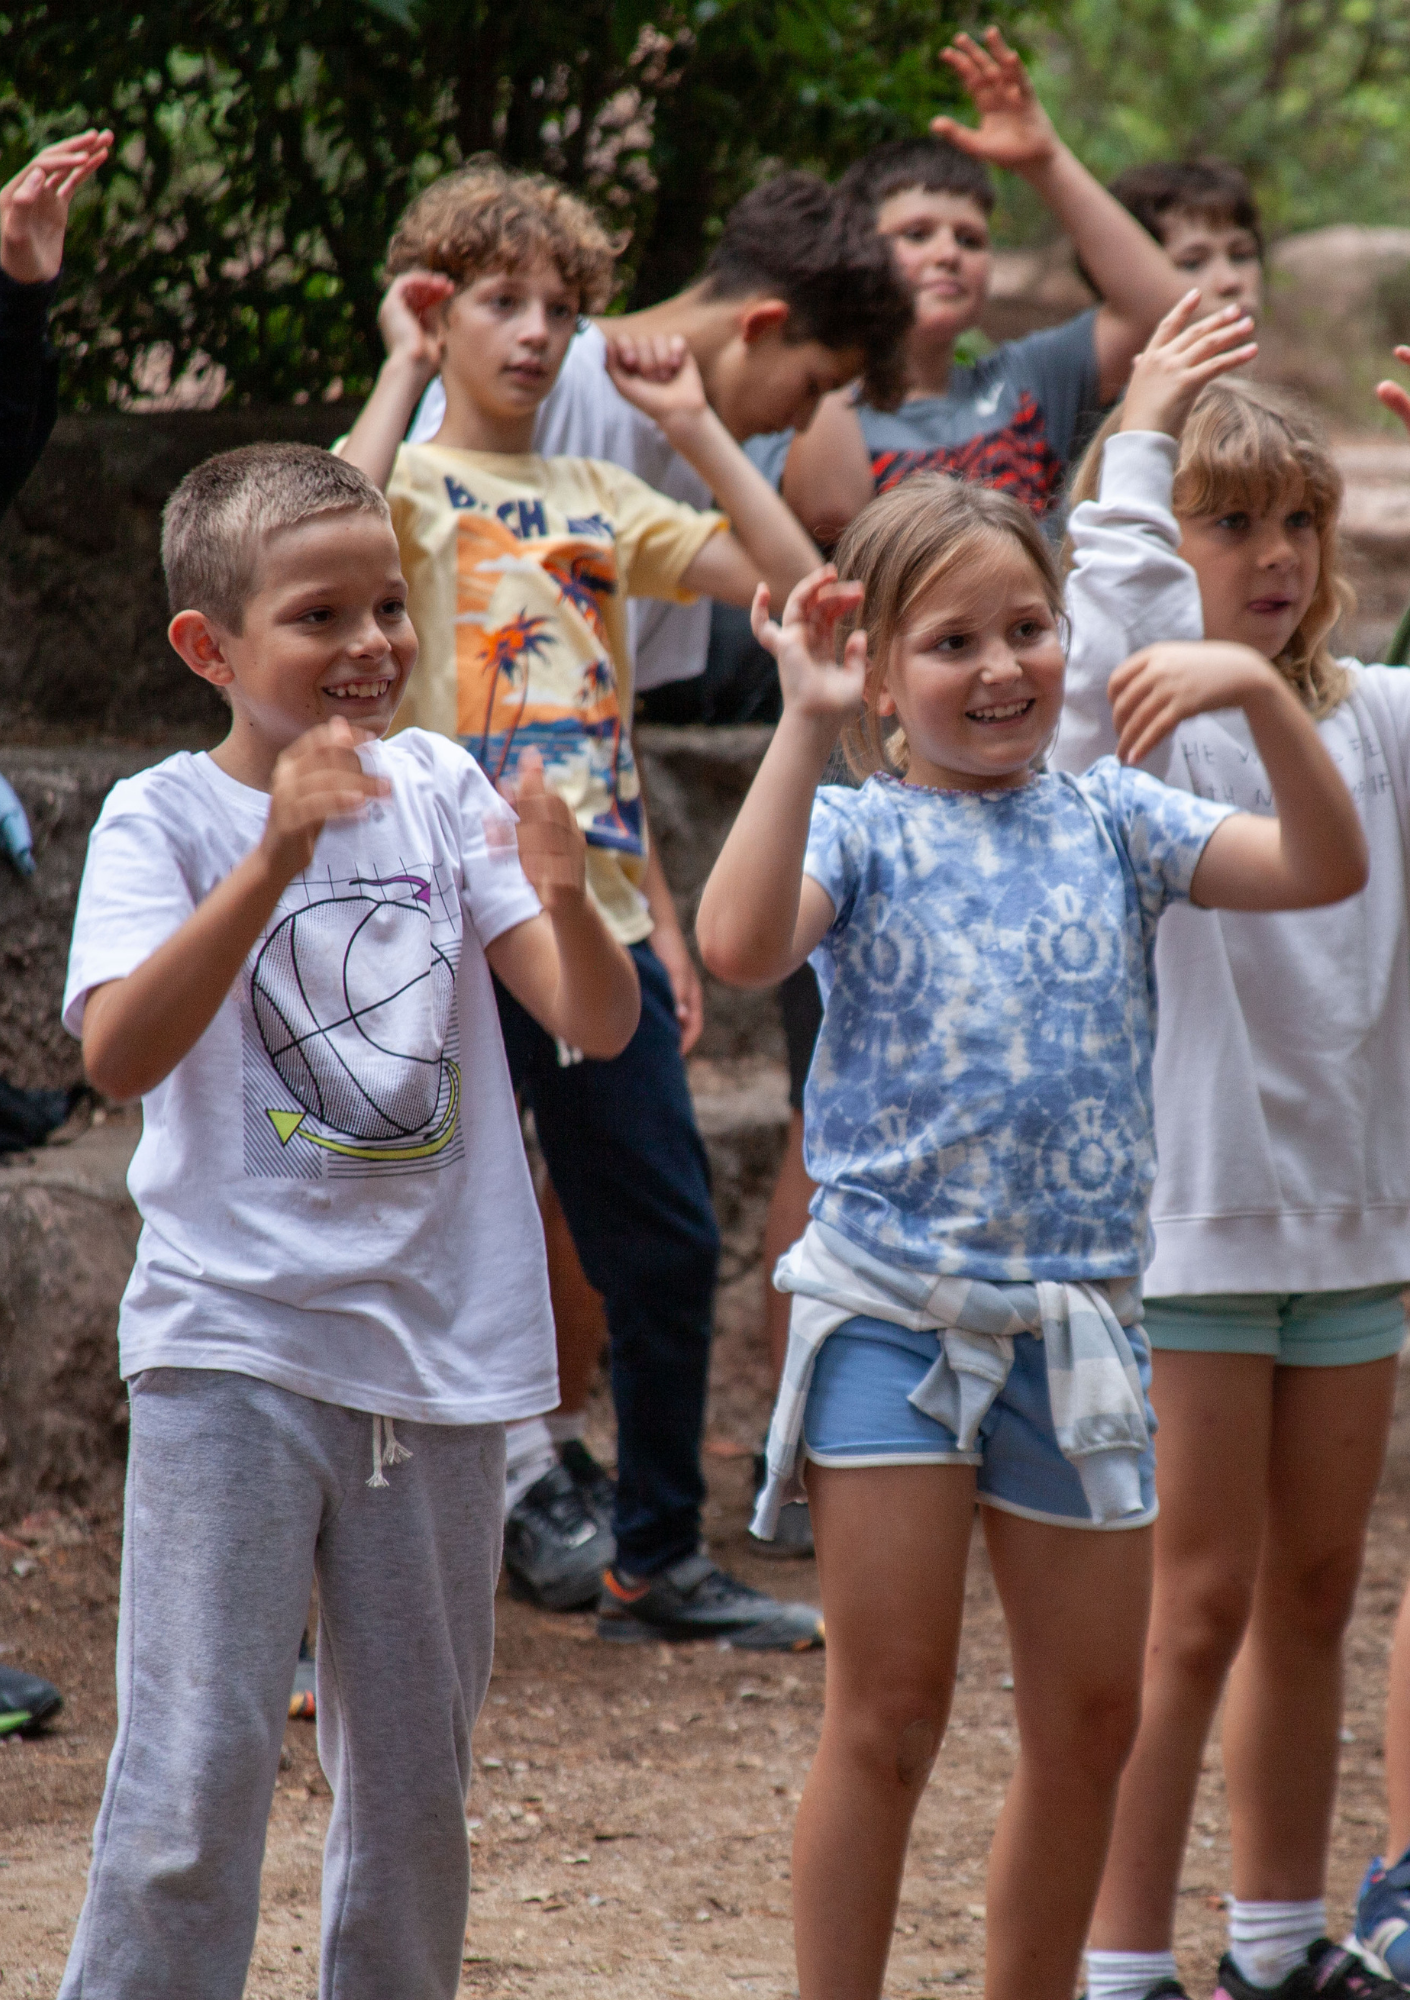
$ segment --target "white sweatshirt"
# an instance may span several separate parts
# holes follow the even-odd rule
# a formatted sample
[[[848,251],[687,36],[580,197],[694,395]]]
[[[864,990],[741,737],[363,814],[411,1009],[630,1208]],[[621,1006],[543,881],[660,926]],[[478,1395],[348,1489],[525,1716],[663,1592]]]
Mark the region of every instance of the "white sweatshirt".
[[[1318,729],[1357,804],[1371,856],[1370,882],[1358,895],[1322,910],[1249,914],[1173,907],[1160,924],[1155,955],[1161,1009],[1153,1076],[1159,1165],[1152,1207],[1157,1249],[1144,1281],[1148,1297],[1224,1292],[1342,1290],[1410,1279],[1410,957],[1403,802],[1410,798],[1410,671],[1347,662],[1354,692]],[[1072,629],[1064,717],[1053,762],[1080,771],[1117,744],[1105,688],[1110,672],[1131,652],[1152,641],[1204,637],[1198,579],[1177,554],[1178,528],[1169,505],[1177,445],[1163,434],[1118,432],[1106,444],[1100,497],[1074,509],[1069,525],[1076,555],[1067,593]],[[1256,812],[1272,813],[1271,787],[1241,710],[1225,710],[1185,722],[1147,765],[1170,784]]]

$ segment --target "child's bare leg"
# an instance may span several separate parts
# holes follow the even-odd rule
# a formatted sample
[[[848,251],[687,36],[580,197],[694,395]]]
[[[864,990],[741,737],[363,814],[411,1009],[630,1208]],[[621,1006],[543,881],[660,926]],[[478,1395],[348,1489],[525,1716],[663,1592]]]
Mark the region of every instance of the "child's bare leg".
[[[1248,1632],[1230,1677],[1223,1729],[1224,1762],[1231,1814],[1234,1895],[1243,1902],[1314,1900],[1323,1894],[1342,1709],[1343,1637],[1361,1567],[1366,1523],[1380,1476],[1391,1415],[1397,1362],[1392,1358],[1344,1367],[1281,1367],[1274,1378],[1268,1516]]]
[[[1385,1735],[1385,1759],[1388,1815],[1388,1829],[1385,1857],[1388,1863],[1399,1858],[1410,1845],[1410,1588],[1406,1591],[1396,1623],[1389,1673]]]
[[[1248,1621],[1266,1503],[1273,1361],[1258,1355],[1157,1351],[1153,1356],[1152,1398],[1159,1416],[1157,1485],[1161,1510],[1154,1530],[1154,1587],[1144,1669],[1140,1730],[1120,1785],[1109,1855],[1092,1925],[1091,1942],[1096,1949],[1153,1952],[1171,1948],[1180,1872],[1204,1748],[1224,1682]]]
[[[809,1466],[808,1481],[827,1634],[825,1711],[819,1749],[806,1784],[795,1830],[792,1877],[800,2000],[877,2000],[886,1968],[911,1821],[942,1738],[952,1697],[975,1491],[974,1469],[962,1466],[908,1466],[844,1469]]]
[[[764,1320],[773,1385],[781,1380],[788,1341],[791,1296],[776,1290],[771,1281],[778,1259],[803,1235],[809,1223],[809,1204],[816,1187],[803,1162],[803,1114],[795,1110],[791,1114],[786,1146],[767,1211],[763,1247],[764,1285]]]
[[[1120,1773],[1136,1731],[1151,1578],[1152,1529],[1106,1531],[1051,1526],[988,1507],[984,1514],[986,1539],[1011,1638],[1020,1751],[991,1849],[987,1906],[986,2000],[1069,2000],[1107,1849]]]
[[[556,1333],[561,1412],[576,1414],[585,1407],[609,1335],[602,1296],[588,1283],[552,1182],[545,1181],[540,1201],[549,1271],[550,1290]]]

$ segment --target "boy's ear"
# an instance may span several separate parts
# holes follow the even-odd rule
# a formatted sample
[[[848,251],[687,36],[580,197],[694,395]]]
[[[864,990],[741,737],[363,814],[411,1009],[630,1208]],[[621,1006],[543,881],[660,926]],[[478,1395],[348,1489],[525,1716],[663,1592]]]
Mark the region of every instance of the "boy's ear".
[[[215,687],[228,687],[234,679],[233,669],[227,656],[226,637],[221,627],[198,610],[188,609],[176,614],[169,623],[168,634],[170,643],[190,669]]]
[[[782,299],[764,298],[747,302],[738,321],[739,334],[745,345],[749,347],[772,332],[781,333],[790,316],[790,307]]]

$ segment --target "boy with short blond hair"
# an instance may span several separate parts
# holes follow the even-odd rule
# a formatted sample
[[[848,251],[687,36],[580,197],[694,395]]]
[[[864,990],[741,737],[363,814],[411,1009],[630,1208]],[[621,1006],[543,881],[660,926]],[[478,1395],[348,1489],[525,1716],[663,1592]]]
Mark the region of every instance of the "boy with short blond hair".
[[[507,1421],[552,1407],[558,1395],[543,1245],[495,1009],[493,977],[550,1033],[609,1060],[632,1036],[640,1003],[634,969],[586,894],[584,842],[571,814],[527,767],[514,814],[463,751],[418,729],[382,744],[418,651],[385,499],[352,465],[289,443],[227,452],[189,473],[168,503],[163,538],[175,650],[230,703],[231,730],[213,754],[180,753],[114,788],[94,828],[79,900],[63,1015],[97,1089],[143,1102],[143,1131],[129,1179],[144,1225],[118,1331],[132,1411],[118,1644],[118,1731],[95,1835],[88,1891],[61,1991],[68,2000],[224,2000],[242,1990],[259,1913],[259,1873],[294,1667],[314,1577],[319,1582],[318,1749],[334,1793],[324,1881],[321,1993],[371,2000],[402,1992],[449,2000],[458,1990],[470,1883],[465,1818],[471,1731],[490,1676]]]
[[[591,211],[551,184],[477,163],[418,198],[394,239],[393,262],[413,243],[424,263],[395,277],[380,316],[389,351],[373,395],[341,451],[388,490],[424,657],[409,698],[412,717],[461,740],[496,782],[511,775],[526,747],[541,752],[547,784],[570,804],[589,845],[589,886],[609,926],[634,957],[643,990],[642,1021],[626,1050],[610,1064],[558,1047],[504,991],[499,1000],[512,1076],[528,1107],[585,1274],[605,1299],[618,1430],[615,1544],[593,1537],[590,1513],[542,1432],[538,1477],[524,1438],[512,1438],[510,1568],[541,1602],[563,1609],[600,1599],[599,1631],[607,1638],[729,1637],[735,1645],[792,1650],[822,1637],[810,1607],[779,1604],[723,1573],[700,1548],[703,1478],[700,1459],[718,1247],[706,1162],[686,1083],[672,983],[649,943],[655,911],[668,896],[650,840],[630,736],[633,688],[624,606],[629,595],[683,601],[701,593],[747,604],[762,580],[777,597],[815,564],[817,551],[711,409],[683,338],[644,339],[607,357],[616,389],[653,419],[729,516],[670,500],[622,468],[596,459],[540,457],[532,449],[536,412],[552,390],[580,313],[602,300],[589,252],[605,239]],[[446,388],[445,420],[429,443],[400,443],[423,389],[438,370]]]

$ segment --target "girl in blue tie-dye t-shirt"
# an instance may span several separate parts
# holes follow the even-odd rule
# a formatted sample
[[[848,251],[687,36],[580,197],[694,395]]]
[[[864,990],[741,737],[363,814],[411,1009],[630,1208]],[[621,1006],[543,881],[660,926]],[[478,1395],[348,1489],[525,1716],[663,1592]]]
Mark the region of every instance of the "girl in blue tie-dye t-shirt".
[[[794,1295],[788,1356],[756,1528],[764,1535],[804,1469],[818,1546],[830,1660],[823,1735],[798,1818],[793,1873],[801,2000],[870,2000],[881,1991],[911,1816],[938,1749],[953,1687],[969,1538],[976,1497],[1012,1640],[1020,1765],[994,1841],[987,1908],[990,1994],[1068,2000],[1101,1869],[1117,1779],[1135,1726],[1149,1585],[1153,1456],[1139,1296],[1155,1162],[1151,1099],[1156,923],[1174,900],[1249,909],[1331,902],[1361,887],[1366,863],[1356,814],[1312,724],[1267,660],[1240,645],[1135,655],[1111,682],[1123,753],[1078,779],[1041,770],[1063,694],[1062,598],[1046,541],[1027,513],[1003,495],[926,476],[877,499],[851,524],[837,561],[795,589],[779,626],[757,602],[754,629],[778,659],[785,713],[704,894],[697,928],[707,965],[734,984],[771,984],[811,957],[826,1006],[805,1107],[813,1221],[775,1279]],[[1241,705],[1272,779],[1281,817],[1258,818],[1175,791],[1131,767],[1184,715]],[[816,787],[843,726],[862,789]]]

